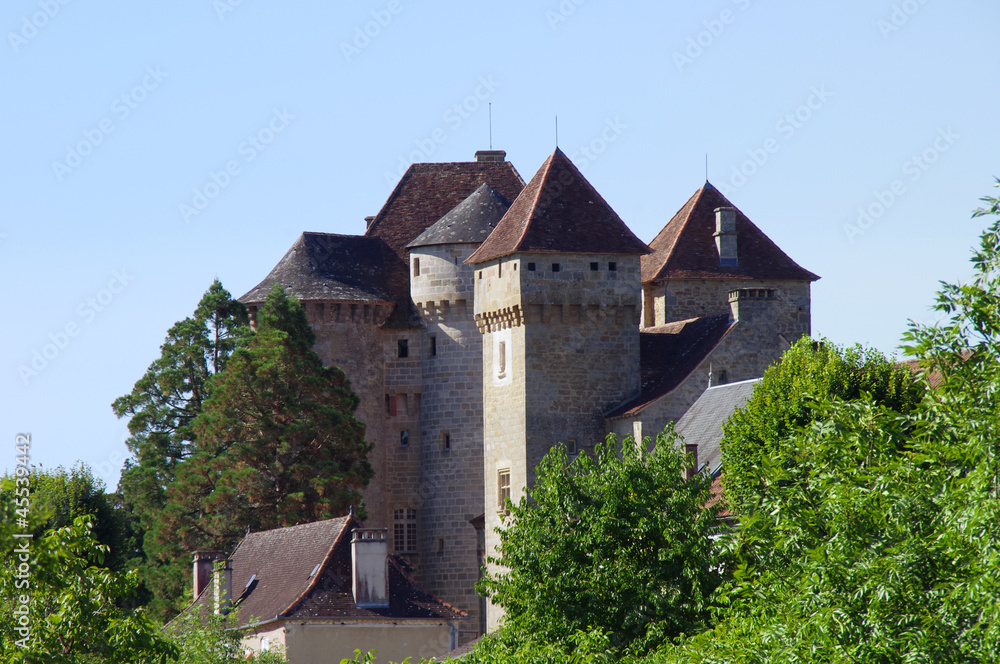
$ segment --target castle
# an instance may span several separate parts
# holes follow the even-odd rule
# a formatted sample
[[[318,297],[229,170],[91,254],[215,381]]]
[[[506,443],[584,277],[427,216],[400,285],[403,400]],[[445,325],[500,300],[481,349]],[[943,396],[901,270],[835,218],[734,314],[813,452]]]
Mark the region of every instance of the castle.
[[[495,549],[505,499],[519,500],[539,461],[555,442],[565,442],[572,455],[592,448],[610,432],[642,438],[679,419],[709,385],[757,378],[797,338],[810,332],[810,283],[819,278],[794,262],[708,182],[694,194],[648,245],[636,237],[563,152],[556,149],[526,185],[503,151],[480,151],[473,162],[412,164],[362,236],[304,232],[265,279],[241,298],[253,316],[275,282],[301,301],[317,336],[316,349],[326,363],[344,369],[361,401],[357,416],[366,423],[375,477],[365,491],[366,526],[389,529],[391,550],[406,562],[421,588],[471,614],[459,638],[464,643],[495,626],[499,614],[473,590],[488,552]]]

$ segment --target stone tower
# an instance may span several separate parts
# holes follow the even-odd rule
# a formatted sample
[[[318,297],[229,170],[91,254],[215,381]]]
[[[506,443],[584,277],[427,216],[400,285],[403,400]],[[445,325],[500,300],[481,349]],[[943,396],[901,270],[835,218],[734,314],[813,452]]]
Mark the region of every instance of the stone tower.
[[[565,442],[571,453],[591,448],[606,437],[605,414],[619,403],[639,393],[640,256],[649,252],[560,149],[556,149],[521,193],[491,235],[467,261],[475,267],[475,319],[483,336],[484,470],[486,551],[494,552],[499,542],[494,530],[501,523],[505,498],[516,501],[533,482],[534,467],[556,442]],[[488,627],[494,629],[500,617],[497,608],[488,608]]]
[[[410,250],[411,298],[424,326],[425,351],[422,355],[422,416],[420,426],[420,473],[424,480],[420,524],[420,550],[433,560],[421,560],[421,585],[431,593],[465,609],[471,616],[462,629],[476,635],[484,628],[484,603],[473,588],[481,570],[482,530],[473,528],[461,514],[470,510],[481,513],[483,498],[482,340],[473,317],[474,268],[464,262],[487,237],[510,207],[511,202],[485,183],[407,246]]]

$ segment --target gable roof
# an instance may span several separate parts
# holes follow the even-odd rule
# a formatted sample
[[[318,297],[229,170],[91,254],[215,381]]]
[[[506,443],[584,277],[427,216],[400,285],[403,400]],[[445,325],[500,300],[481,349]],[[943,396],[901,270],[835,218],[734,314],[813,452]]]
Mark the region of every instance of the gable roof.
[[[721,207],[735,207],[727,198],[707,181],[681,208],[649,244],[654,253],[642,257],[642,283],[667,279],[764,279],[816,281],[818,276],[800,266],[789,257],[740,211],[736,209],[737,255],[738,266],[721,266],[714,236],[716,226],[714,209]]]
[[[709,387],[677,422],[674,430],[683,437],[685,443],[698,445],[699,467],[705,467],[714,476],[721,467],[721,450],[722,426],[737,409],[742,407],[751,395],[755,386],[761,379],[749,380]]]
[[[417,618],[452,619],[465,617],[465,613],[420,590],[406,573],[399,561],[390,556],[388,562],[390,603],[388,608],[357,608],[352,592],[351,532],[362,525],[352,516],[338,518],[247,534],[231,555],[234,602],[241,624],[249,624],[251,620],[268,620],[282,618]],[[208,585],[191,608],[204,611],[211,606],[212,584]]]
[[[353,302],[393,303],[386,279],[386,263],[395,258],[388,246],[378,238],[305,232],[297,240],[264,280],[240,298],[243,303],[260,303],[265,300],[274,283],[279,283],[290,293],[301,300],[333,300]]]
[[[505,162],[492,162],[416,163],[409,167],[365,232],[365,237],[379,237],[406,262],[408,255],[407,245],[470,195],[482,184],[488,184],[509,200],[514,200],[524,187],[524,182],[511,163]]]
[[[651,250],[638,239],[563,152],[557,148],[543,164],[484,243],[465,262],[478,263],[519,252],[550,253],[645,254]]]
[[[641,390],[639,395],[606,414],[607,418],[629,417],[634,415],[680,386],[708,356],[736,323],[730,320],[728,314],[719,314],[669,323],[664,325],[642,329],[640,333],[640,358]]]
[[[512,202],[489,185],[484,183],[471,194],[406,246],[410,248],[421,246],[448,244],[479,244],[487,238],[510,207]]]

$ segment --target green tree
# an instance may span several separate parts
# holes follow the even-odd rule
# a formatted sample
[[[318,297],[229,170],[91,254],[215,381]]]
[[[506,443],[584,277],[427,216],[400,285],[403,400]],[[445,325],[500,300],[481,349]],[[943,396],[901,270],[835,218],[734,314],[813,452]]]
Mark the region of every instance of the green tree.
[[[141,610],[121,607],[134,593],[138,584],[135,572],[119,573],[91,563],[100,560],[108,549],[94,540],[89,517],[79,516],[69,526],[47,530],[42,538],[16,540],[10,527],[13,518],[5,519],[0,537],[8,562],[0,570],[0,601],[5,617],[0,623],[0,662],[12,664],[24,662],[35,664],[162,663],[176,657],[177,652]],[[11,501],[4,501],[5,517],[13,517]]]
[[[734,413],[724,425],[722,443],[723,477],[728,505],[741,512],[749,512],[761,497],[763,479],[759,473],[767,463],[788,463],[784,456],[784,442],[799,428],[808,424],[814,416],[811,405],[814,401],[830,398],[853,400],[869,394],[879,403],[899,412],[909,412],[920,400],[924,390],[919,380],[904,366],[896,365],[879,352],[856,347],[841,349],[829,342],[802,339],[783,355],[781,361],[768,369],[744,407]]]
[[[249,528],[257,530],[287,526],[342,515],[353,505],[361,505],[360,491],[374,473],[366,457],[372,446],[364,440],[364,424],[353,416],[359,402],[342,370],[325,366],[312,348],[314,336],[301,305],[276,286],[257,315],[257,332],[245,346],[235,349],[224,371],[214,376],[212,393],[192,427],[194,439],[189,456],[176,466],[174,481],[167,487],[164,507],[158,514],[158,523],[147,532],[161,562],[189,561],[190,552],[199,549],[230,550]]]
[[[132,458],[126,463],[119,486],[125,504],[139,519],[143,533],[143,548],[148,564],[143,567],[143,580],[156,597],[151,606],[161,617],[171,612],[172,600],[182,594],[187,564],[162,556],[160,526],[162,512],[167,502],[167,489],[174,481],[177,467],[193,453],[196,435],[192,427],[212,389],[212,378],[224,369],[230,355],[251,336],[247,310],[216,280],[201,299],[193,316],[172,325],[161,348],[161,355],[137,382],[130,393],[115,400],[112,407],[118,417],[128,417],[130,436],[127,442]]]
[[[675,436],[669,431],[659,435],[651,452],[628,437],[619,445],[613,435],[596,448],[594,457],[583,454],[571,461],[562,445],[555,446],[538,466],[536,483],[518,505],[512,505],[509,524],[500,530],[500,554],[490,560],[510,571],[485,577],[479,589],[505,610],[503,641],[490,647],[511,649],[511,644],[550,643],[574,650],[571,637],[593,632],[606,635],[609,650],[619,654],[628,648],[641,652],[666,640],[703,630],[709,619],[709,598],[720,582],[720,561],[712,538],[721,531],[715,508],[703,508],[710,495],[711,478],[703,475],[683,480],[687,460],[676,448]]]

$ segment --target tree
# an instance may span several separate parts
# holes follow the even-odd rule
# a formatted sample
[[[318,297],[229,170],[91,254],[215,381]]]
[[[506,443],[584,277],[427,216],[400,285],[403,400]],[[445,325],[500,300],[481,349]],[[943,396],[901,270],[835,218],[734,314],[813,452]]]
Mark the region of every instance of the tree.
[[[701,475],[683,480],[687,460],[676,448],[675,436],[669,431],[659,435],[652,451],[627,437],[620,446],[613,435],[596,448],[594,457],[583,454],[571,461],[562,445],[555,446],[538,466],[536,482],[519,504],[512,505],[509,524],[500,531],[500,554],[490,561],[510,571],[485,577],[479,589],[506,611],[503,631],[517,643],[547,642],[573,649],[570,639],[588,632],[606,634],[610,650],[620,653],[628,649],[641,652],[667,640],[702,630],[708,622],[709,598],[721,580],[720,560],[711,539],[721,531],[714,508],[703,508],[710,495],[711,478]]]
[[[974,259],[975,277],[968,285],[943,284],[935,306],[947,319],[931,327],[912,324],[906,335],[907,348],[941,383],[908,412],[896,412],[867,393],[851,402],[832,395],[813,402],[810,424],[784,438],[780,463],[767,464],[751,478],[764,484],[756,509],[740,515],[742,526],[732,545],[739,563],[732,582],[720,592],[721,620],[717,627],[655,657],[658,662],[877,662],[994,662],[1000,660],[1000,433],[1000,242],[1000,219],[984,233]],[[979,213],[1000,216],[1000,199],[986,198],[990,206]]]
[[[314,336],[301,305],[276,286],[258,313],[257,334],[230,355],[225,370],[213,377],[211,393],[191,428],[194,435],[189,454],[176,468],[174,481],[167,487],[164,506],[147,534],[161,562],[188,561],[190,553],[199,549],[230,550],[248,529],[259,530],[298,524],[343,515],[351,505],[361,505],[360,490],[374,474],[366,456],[372,446],[364,440],[364,424],[353,416],[359,402],[342,370],[325,366],[312,348]]]
[[[176,649],[166,641],[142,610],[121,608],[138,587],[135,571],[122,573],[93,565],[91,561],[101,561],[108,548],[95,542],[89,517],[75,517],[72,525],[48,530],[38,539],[15,539],[9,524],[15,523],[13,518],[4,518],[2,538],[6,561],[20,561],[0,568],[0,602],[6,618],[0,622],[0,663],[9,664],[28,662],[33,664],[122,663],[163,663],[178,656]],[[13,517],[12,500],[4,502],[5,517]]]
[[[164,557],[155,534],[166,502],[167,489],[174,481],[177,467],[192,454],[196,435],[192,427],[212,389],[212,378],[224,369],[230,355],[251,336],[246,309],[216,279],[201,300],[192,316],[172,325],[161,348],[161,355],[137,382],[130,393],[115,400],[112,407],[118,417],[129,417],[130,438],[126,441],[132,456],[123,470],[120,487],[124,502],[138,517],[144,532],[155,531],[152,536],[143,535],[143,548],[148,564],[143,567],[143,580],[156,596],[151,608],[162,617],[170,613],[172,600],[182,593],[187,565]]]
[[[749,512],[761,497],[762,479],[758,473],[767,463],[784,464],[784,442],[799,428],[808,424],[814,416],[811,403],[828,398],[855,400],[868,393],[877,402],[899,412],[909,412],[921,400],[923,388],[919,380],[904,366],[896,365],[880,353],[859,347],[841,349],[827,341],[814,341],[803,338],[783,355],[780,362],[767,370],[744,407],[736,411],[724,425],[722,442],[723,480],[728,504],[740,512]]]

